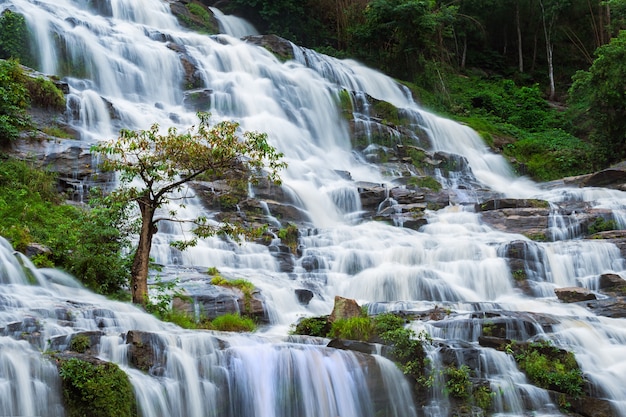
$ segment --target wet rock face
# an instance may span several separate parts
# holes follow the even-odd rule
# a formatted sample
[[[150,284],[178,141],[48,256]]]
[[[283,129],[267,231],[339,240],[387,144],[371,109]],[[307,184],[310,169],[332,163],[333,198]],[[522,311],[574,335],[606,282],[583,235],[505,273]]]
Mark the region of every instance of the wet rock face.
[[[128,354],[130,363],[136,368],[149,373],[157,375],[161,373],[165,365],[165,358],[159,353],[164,351],[164,347],[155,335],[147,332],[132,330],[126,333],[126,341],[129,346]]]
[[[566,303],[572,303],[597,299],[596,295],[590,291],[584,288],[576,287],[568,287],[562,288],[555,289],[555,293],[558,299]]]
[[[599,278],[598,287],[602,292],[620,296],[626,296],[626,280],[620,276],[616,274],[602,274]]]
[[[269,318],[261,292],[257,290],[253,290],[249,295],[244,294],[240,289],[233,287],[224,287],[211,285],[209,290],[205,293],[201,294],[188,295],[183,298],[176,297],[173,301],[173,309],[183,312],[193,317],[199,312],[200,317],[196,318],[200,320],[212,320],[220,316],[227,314],[240,314],[252,318],[258,323],[265,324],[269,324]]]
[[[297,298],[299,303],[303,305],[308,305],[311,300],[313,299],[314,295],[314,294],[311,290],[305,289],[296,289],[295,292]]]
[[[255,35],[251,36],[247,36],[243,38],[246,42],[254,44],[265,48],[284,61],[289,60],[294,58],[293,47],[290,41],[275,35]]]

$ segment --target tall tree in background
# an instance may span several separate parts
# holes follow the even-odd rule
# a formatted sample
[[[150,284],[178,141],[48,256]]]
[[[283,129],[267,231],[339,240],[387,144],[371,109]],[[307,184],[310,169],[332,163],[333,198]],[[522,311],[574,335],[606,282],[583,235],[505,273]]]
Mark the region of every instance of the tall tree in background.
[[[121,186],[116,192],[118,200],[137,203],[141,217],[141,225],[138,244],[131,266],[131,282],[132,302],[145,306],[148,295],[147,282],[153,236],[157,233],[159,221],[170,220],[191,222],[196,225],[194,234],[203,237],[219,233],[220,229],[210,226],[204,218],[190,219],[176,219],[176,212],[171,211],[161,218],[155,217],[158,210],[175,198],[174,193],[182,191],[184,185],[202,175],[212,179],[238,174],[246,178],[258,174],[261,169],[267,167],[270,180],[278,181],[278,171],[285,166],[279,159],[283,156],[267,143],[265,134],[246,131],[241,139],[237,134],[238,124],[231,122],[222,122],[210,127],[208,113],[199,113],[200,123],[182,134],[172,127],[166,134],[159,133],[159,126],[155,124],[150,129],[140,131],[122,130],[118,139],[99,143],[92,148],[94,152],[105,157],[102,167],[105,171],[117,171],[120,175]],[[180,247],[195,244],[194,238]],[[227,234],[230,229],[223,229]]]
[[[554,46],[553,39],[554,33],[559,16],[562,10],[566,7],[570,5],[570,0],[539,0],[541,11],[542,24],[544,33],[549,80],[549,86],[550,90],[549,95],[549,100],[553,101],[555,99],[556,91],[554,71],[554,63],[553,59],[554,55]]]

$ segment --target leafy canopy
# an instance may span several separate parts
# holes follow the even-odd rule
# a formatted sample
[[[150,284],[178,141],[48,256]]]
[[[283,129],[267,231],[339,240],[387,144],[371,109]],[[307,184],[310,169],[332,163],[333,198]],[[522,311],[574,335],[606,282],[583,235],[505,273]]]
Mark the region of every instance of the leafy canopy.
[[[107,157],[100,166],[106,171],[115,171],[119,173],[122,186],[116,193],[119,198],[129,201],[148,198],[155,210],[170,201],[173,193],[182,191],[184,184],[200,176],[214,180],[227,176],[244,178],[253,181],[261,175],[262,168],[267,168],[265,175],[273,182],[279,183],[278,171],[286,166],[280,159],[283,155],[275,150],[267,141],[267,134],[245,131],[242,138],[237,135],[238,123],[227,121],[223,121],[212,126],[209,123],[210,113],[198,113],[199,124],[182,133],[173,127],[168,129],[166,134],[161,134],[158,124],[153,124],[150,129],[140,131],[122,130],[118,139],[104,142],[94,146],[92,150]],[[202,219],[196,219],[197,228],[196,233],[202,236],[211,234],[215,231],[203,226]],[[134,179],[141,179],[138,186]]]

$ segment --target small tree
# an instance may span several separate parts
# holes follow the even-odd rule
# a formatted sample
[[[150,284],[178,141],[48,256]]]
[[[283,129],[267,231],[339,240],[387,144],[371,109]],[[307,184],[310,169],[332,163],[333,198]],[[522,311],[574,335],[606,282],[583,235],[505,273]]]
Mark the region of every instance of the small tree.
[[[157,224],[163,220],[189,221],[196,225],[194,232],[197,236],[204,237],[220,232],[228,233],[234,229],[219,229],[209,226],[205,218],[189,219],[176,219],[176,212],[169,211],[168,217],[155,217],[157,210],[172,200],[173,193],[182,191],[184,185],[202,175],[211,179],[237,175],[251,180],[266,167],[269,179],[279,183],[278,171],[286,166],[281,160],[283,155],[267,143],[267,135],[254,132],[245,132],[242,137],[237,136],[238,123],[226,121],[210,126],[208,113],[198,113],[200,124],[183,133],[172,127],[165,134],[159,133],[159,126],[155,123],[150,129],[141,131],[121,130],[117,140],[104,141],[94,146],[92,151],[103,156],[102,170],[119,172],[121,186],[115,193],[122,201],[137,202],[141,217],[138,245],[132,261],[131,272],[131,282],[132,302],[145,305],[148,297],[147,279],[149,270],[150,254],[153,236],[158,231]],[[195,244],[193,240],[185,243],[181,247]]]

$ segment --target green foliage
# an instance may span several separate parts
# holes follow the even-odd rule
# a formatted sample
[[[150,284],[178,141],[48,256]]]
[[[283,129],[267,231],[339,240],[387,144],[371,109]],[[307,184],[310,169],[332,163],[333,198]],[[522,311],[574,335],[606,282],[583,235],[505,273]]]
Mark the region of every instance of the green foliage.
[[[146,301],[145,308],[150,313],[161,319],[165,320],[165,316],[172,312],[171,304],[174,297],[183,297],[182,293],[177,288],[178,281],[177,279],[169,281],[163,281],[160,276],[157,276],[155,283],[152,285],[154,289],[154,294],[150,299]]]
[[[449,367],[445,369],[446,381],[446,392],[450,395],[461,400],[468,400],[472,391],[472,384],[469,376],[470,368],[466,365],[462,365],[457,368],[453,367]]]
[[[90,348],[91,344],[89,336],[83,334],[79,334],[72,337],[68,348],[72,351],[80,353],[84,353]]]
[[[537,84],[531,86],[517,85],[513,80],[497,78],[492,79],[482,76],[473,75],[468,77],[450,76],[446,77],[446,83],[449,94],[440,96],[440,104],[461,116],[472,117],[480,117],[501,124],[508,124],[531,132],[535,132],[558,126],[561,118],[555,109],[550,108]]]
[[[26,86],[29,92],[31,105],[54,110],[65,110],[66,106],[66,102],[65,97],[61,90],[51,81],[42,77],[32,78],[27,76],[26,81]]]
[[[65,98],[62,92],[52,82],[41,77],[33,78],[27,76],[17,61],[13,60],[0,60],[0,146],[6,145],[19,137],[19,132],[32,127],[31,120],[26,111],[31,104],[41,107],[60,110],[65,109]]]
[[[426,154],[425,151],[414,147],[409,147],[407,151],[408,156],[410,157],[413,165],[417,167],[422,167],[426,158]]]
[[[268,169],[266,174],[272,182],[279,182],[278,171],[286,166],[280,159],[284,156],[267,143],[267,135],[254,132],[244,132],[243,140],[236,134],[239,124],[226,121],[209,126],[210,115],[206,113],[198,113],[200,123],[182,134],[172,127],[163,135],[159,130],[159,126],[155,124],[148,130],[138,131],[122,130],[118,139],[99,143],[93,147],[92,151],[105,157],[102,167],[104,171],[117,171],[120,175],[121,186],[118,195],[120,200],[135,201],[141,208],[145,199],[151,198],[150,207],[154,210],[168,202],[172,192],[181,190],[183,185],[203,175],[213,178],[218,178],[230,173],[248,172],[254,179],[264,167]],[[208,224],[205,218],[188,219],[197,225],[195,232],[202,237],[221,232]],[[133,181],[139,178],[143,184],[137,187]]]
[[[5,9],[0,16],[0,59],[7,59],[12,58],[18,60],[27,65],[32,66],[30,47],[30,36],[25,19],[21,14],[13,12],[9,9]]]
[[[522,174],[528,174],[537,180],[546,181],[582,174],[593,171],[593,161],[591,157],[593,150],[591,145],[559,129],[551,129],[541,132],[528,134],[525,138],[505,146],[504,151],[505,155],[513,157],[521,167]]]
[[[75,246],[68,258],[68,262],[64,265],[67,270],[82,281],[86,286],[96,292],[118,298],[125,299],[130,275],[130,256],[125,254],[127,249],[130,245],[130,237],[136,230],[136,225],[128,222],[128,204],[114,200],[114,195],[96,197],[95,190],[89,202],[89,209],[80,210],[76,220],[78,224]]]
[[[256,328],[256,324],[251,318],[243,317],[237,314],[224,314],[226,315],[219,316],[212,320],[211,325],[208,327],[213,330],[223,331],[244,332],[253,332]]]
[[[444,6],[431,1],[415,0],[374,0],[369,2],[363,13],[363,18],[350,29],[352,34],[351,51],[358,57],[370,63],[376,63],[379,68],[392,75],[406,79],[412,79],[411,75],[415,74],[424,68],[426,61],[436,56],[441,52],[439,40],[451,36],[449,23],[453,22],[457,6]]]
[[[308,317],[300,320],[297,324],[293,332],[295,334],[312,336],[317,337],[327,337],[329,333],[329,325],[327,317]]]
[[[611,42],[598,48],[595,53],[596,57],[588,71],[578,71],[573,78],[573,83],[569,91],[570,96],[569,102],[575,112],[574,117],[580,118],[587,123],[586,127],[597,146],[600,158],[604,161],[611,162],[618,160],[626,156],[626,93],[624,89],[624,79],[626,79],[626,31],[622,31]]]
[[[343,89],[339,93],[339,105],[343,115],[346,120],[353,120],[353,110],[354,112],[351,94],[348,90]]]
[[[372,107],[373,113],[382,120],[382,123],[396,126],[401,124],[400,116],[398,108],[388,102],[380,100],[375,100]]]
[[[104,141],[92,147],[93,152],[103,157],[102,170],[119,172],[120,185],[117,190],[118,201],[135,202],[141,213],[141,224],[138,244],[131,268],[131,286],[133,303],[144,304],[147,299],[147,281],[149,266],[149,256],[153,235],[158,231],[157,224],[162,218],[155,219],[156,210],[169,202],[174,192],[180,192],[186,184],[204,175],[214,180],[227,176],[234,175],[254,181],[263,175],[271,181],[279,183],[278,171],[287,166],[281,161],[282,155],[267,142],[267,135],[256,132],[244,132],[240,138],[237,123],[225,121],[210,126],[210,113],[198,113],[199,124],[182,133],[172,127],[164,134],[156,123],[149,130],[134,131],[123,129],[116,140]],[[171,210],[168,218],[195,224],[194,237],[188,241],[175,243],[180,250],[195,244],[197,237],[205,237],[219,234],[237,237],[249,231],[245,227],[233,224],[226,224],[221,227],[214,227],[204,216],[193,219],[178,219],[176,211]]]
[[[329,333],[330,337],[343,339],[367,341],[372,337],[374,329],[374,324],[369,317],[353,317],[346,319],[339,319],[333,322]]]
[[[289,247],[293,255],[297,253],[297,249],[299,238],[299,230],[297,226],[292,223],[288,223],[287,227],[279,229],[277,234],[283,244]]]
[[[26,112],[30,103],[30,99],[25,85],[26,81],[26,76],[17,61],[11,60],[0,60],[0,146],[6,145],[11,141],[17,139],[20,131],[30,127],[30,119]]]
[[[594,221],[588,226],[588,234],[593,234],[601,232],[613,230],[618,229],[617,223],[612,219],[606,219],[602,217],[596,217]]]
[[[487,411],[492,409],[493,405],[493,398],[495,394],[489,387],[482,385],[474,389],[472,393],[472,398],[475,405]]]
[[[211,285],[214,285],[226,287],[232,287],[240,289],[242,292],[247,293],[251,295],[254,288],[254,284],[249,281],[242,279],[229,280],[217,274],[211,279]]]
[[[374,326],[376,334],[381,335],[387,332],[399,329],[403,329],[406,323],[405,319],[394,314],[390,313],[384,313],[374,317]]]
[[[57,189],[56,175],[34,164],[12,159],[4,159],[0,165],[0,234],[10,240],[16,250],[24,251],[27,245],[34,242],[44,245],[51,249],[51,255],[40,255],[35,261],[38,266],[54,266],[62,268],[73,274],[87,286],[98,293],[109,295],[119,295],[128,282],[128,266],[122,253],[127,244],[130,231],[126,231],[124,225],[121,221],[120,206],[107,206],[103,200],[93,199],[91,209],[84,209],[64,204],[64,199]]]
[[[173,308],[170,308],[163,311],[157,316],[160,320],[173,323],[183,328],[188,329],[203,329],[210,328],[210,323],[203,321],[198,321],[191,315],[184,311],[180,311]]]
[[[51,125],[47,126],[44,126],[40,127],[40,130],[47,135],[52,136],[56,138],[71,139],[75,138],[74,134],[69,133],[57,125]]]
[[[134,393],[127,375],[115,364],[108,362],[96,364],[75,358],[61,361],[59,372],[63,385],[63,396],[68,417],[131,417],[137,415]]]
[[[525,372],[529,379],[535,384],[543,388],[549,389],[565,393],[572,396],[577,397],[583,394],[584,382],[581,371],[572,352],[564,351],[554,346],[548,341],[543,341],[524,345],[515,345],[511,348],[515,353],[514,357],[520,369]]]

